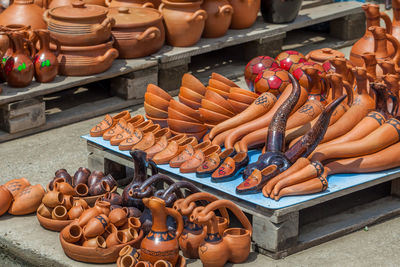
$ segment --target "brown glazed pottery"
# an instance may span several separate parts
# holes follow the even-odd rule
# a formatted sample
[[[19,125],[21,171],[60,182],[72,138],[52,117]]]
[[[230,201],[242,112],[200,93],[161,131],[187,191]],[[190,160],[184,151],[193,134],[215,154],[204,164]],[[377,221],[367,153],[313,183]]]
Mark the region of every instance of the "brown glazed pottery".
[[[18,195],[14,197],[14,201],[8,211],[11,215],[22,215],[29,214],[35,212],[40,205],[45,192],[44,188],[39,184],[35,185],[32,185],[24,188]]]
[[[205,21],[207,17],[207,12],[200,7],[203,1],[189,2],[174,2],[163,0],[159,8],[163,16],[166,29],[167,42],[172,46],[185,47],[194,45],[199,41],[205,25]]]
[[[60,54],[58,55],[59,67],[59,74],[66,76],[86,76],[95,74],[103,72],[110,68],[113,62],[118,56],[118,51],[113,46],[114,41],[113,39],[109,41],[102,44],[91,46],[66,46],[62,45]],[[54,50],[54,46],[51,45],[52,50]]]
[[[162,22],[162,16],[160,12],[151,8],[120,7],[118,8],[110,8],[108,16],[114,18],[116,22],[112,29],[112,34],[115,40],[114,46],[119,52],[119,58],[136,58],[150,55],[158,51],[163,46],[165,39],[165,33],[164,26]]]
[[[38,6],[34,4],[34,0],[14,0],[12,5],[11,5],[5,10],[0,14],[0,25],[18,24],[23,25],[30,25],[32,29],[46,29],[47,25],[43,19],[43,10]]]
[[[75,173],[72,181],[72,185],[76,187],[79,184],[84,184],[88,185],[88,179],[91,174],[91,172],[89,169],[82,167],[80,167]]]
[[[225,0],[205,0],[201,6],[207,13],[208,15],[205,23],[205,27],[202,36],[206,38],[214,38],[222,36],[226,33],[231,23],[232,15],[234,13],[233,8],[229,3],[229,1]]]
[[[11,193],[13,197],[14,198],[26,187],[31,185],[29,181],[25,178],[20,178],[18,179],[14,179],[9,181],[3,185]]]
[[[115,24],[115,20],[112,18],[107,18],[108,9],[104,7],[96,5],[88,5],[81,1],[74,1],[71,6],[60,6],[44,12],[43,17],[47,23],[51,36],[56,38],[62,45],[69,46],[89,46],[101,44],[109,40],[111,33],[111,27]]]
[[[92,172],[91,173],[89,177],[88,176],[87,184],[89,188],[92,187],[92,186],[100,181],[103,176],[104,178],[104,173],[100,171],[94,171]]]
[[[231,0],[230,4],[233,8],[234,12],[233,14],[231,23],[230,28],[235,29],[241,29],[248,28],[252,26],[256,20],[260,7],[260,0]]]
[[[67,226],[65,231],[62,232],[63,237],[66,242],[71,243],[75,243],[79,241],[82,238],[83,232],[82,228],[78,225],[74,224],[70,224],[72,225]]]
[[[13,199],[13,197],[9,190],[4,186],[2,186],[4,185],[0,186],[0,216],[4,214],[9,208]]]
[[[153,1],[141,0],[106,0],[105,3],[109,8],[124,7],[128,8],[132,7],[136,7],[153,8],[155,7],[152,2]]]
[[[36,216],[41,226],[46,229],[57,232],[59,232],[67,226],[73,222],[73,220],[55,220],[51,218],[47,218],[43,216],[38,212],[37,212]]]
[[[57,57],[60,51],[60,46],[59,42],[55,39],[50,37],[49,31],[45,30],[34,30],[35,34],[39,37],[40,45],[40,50],[36,54],[34,59],[35,77],[35,81],[42,83],[51,82],[55,78],[58,73],[58,62]],[[57,47],[55,53],[51,52],[49,44],[51,40],[56,43]]]
[[[306,57],[307,61],[309,61],[322,64],[329,60],[336,58],[336,57],[343,58],[345,57],[343,53],[333,49],[329,48],[323,48],[321,49],[314,50],[307,54]]]

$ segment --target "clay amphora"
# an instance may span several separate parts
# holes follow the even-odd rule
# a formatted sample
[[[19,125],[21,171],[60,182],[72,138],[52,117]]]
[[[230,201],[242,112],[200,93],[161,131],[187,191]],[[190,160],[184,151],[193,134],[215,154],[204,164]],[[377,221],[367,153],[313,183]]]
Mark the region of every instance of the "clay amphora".
[[[398,0],[392,0],[393,15],[392,28],[392,33],[391,33],[396,39],[400,41],[400,1]]]
[[[68,183],[64,182],[55,182],[54,185],[54,190],[57,191],[58,191],[65,195],[74,195],[75,193],[75,191],[73,187]]]
[[[166,29],[167,42],[172,46],[185,47],[194,45],[199,41],[205,25],[205,21],[207,18],[207,12],[200,7],[203,1],[189,2],[172,2],[165,0],[163,0],[159,8],[162,13]]]
[[[83,227],[87,224],[89,220],[101,214],[98,209],[94,208],[88,208],[90,209],[86,209],[81,215],[78,220],[78,224],[82,227]]]
[[[73,224],[66,226],[67,230],[62,231],[62,233],[61,233],[65,241],[70,243],[74,243],[78,242],[81,238],[83,234],[83,230],[82,229],[79,225]]]
[[[32,81],[34,74],[34,68],[33,63],[30,57],[25,54],[24,41],[24,37],[22,33],[15,32],[8,35],[12,41],[14,47],[12,56],[7,59],[5,67],[5,72],[8,85],[12,87],[25,87],[29,85]],[[34,53],[32,50],[32,54]]]
[[[57,44],[57,48],[54,53],[50,51],[49,42],[50,44],[50,33],[46,30],[35,30],[35,34],[39,37],[40,43],[40,50],[36,54],[34,58],[35,76],[36,81],[42,83],[51,82],[55,78],[58,73],[58,62],[57,57],[60,50],[60,46],[59,42],[55,39],[51,40]]]
[[[13,196],[14,199],[22,190],[28,186],[30,186],[30,182],[25,178],[21,178],[19,179],[14,179],[9,181],[3,185],[6,189],[8,189]]]
[[[113,209],[109,214],[109,218],[111,223],[118,227],[122,226],[123,225],[127,222],[127,210],[122,208],[117,208],[119,209]]]
[[[127,236],[121,231],[116,231],[112,233],[106,238],[106,241],[107,247],[110,247],[122,244],[127,242]]]
[[[374,26],[380,26],[380,17],[384,20],[386,27],[387,33],[392,34],[392,25],[389,16],[385,13],[379,11],[379,5],[373,4],[364,4],[362,7],[364,10],[366,17],[366,31],[363,37],[354,44],[351,50],[350,57],[350,61],[356,66],[362,67],[364,63],[361,56],[364,52],[374,52],[375,42],[372,33],[369,29],[369,27]],[[390,56],[394,56],[394,50],[392,45],[389,43],[387,48]]]
[[[230,28],[235,29],[243,29],[248,28],[252,26],[256,20],[260,7],[260,0],[230,0],[230,4],[233,8],[234,12],[232,16],[232,20],[231,23]]]
[[[84,237],[88,239],[89,238],[98,236],[103,234],[105,230],[109,223],[109,219],[106,215],[102,214],[90,219],[87,223],[83,228],[83,233]]]
[[[57,191],[50,191],[45,194],[42,200],[42,203],[51,208],[53,208],[59,205],[62,205],[64,201],[64,195],[61,193]]]
[[[84,211],[84,208],[81,206],[74,206],[68,211],[68,215],[69,219],[73,220],[77,219],[81,216]]]
[[[9,208],[13,199],[13,197],[9,190],[3,185],[1,186],[0,187],[0,216],[4,214]]]
[[[47,26],[43,19],[43,10],[38,6],[34,4],[34,0],[14,0],[12,5],[9,6],[5,11],[0,14],[0,25],[17,24],[30,25],[32,29],[46,29]]]
[[[225,0],[205,0],[201,6],[208,14],[207,18],[205,22],[205,27],[202,36],[206,38],[214,38],[222,36],[226,33],[231,23],[232,15],[234,13],[233,8],[229,3],[229,1]]]
[[[99,214],[104,214],[108,216],[110,213],[110,203],[105,201],[96,201],[94,208],[98,210],[99,212]]]
[[[182,232],[183,228],[183,223],[182,216],[176,210],[165,207],[165,203],[162,199],[155,197],[143,199],[143,203],[151,210],[153,219],[152,229],[151,230],[142,241],[141,246],[140,260],[148,261],[153,264],[158,260],[167,260],[175,267],[179,257],[179,250],[178,239]],[[169,232],[166,223],[168,215],[172,216],[177,221],[177,228],[176,232]]]
[[[106,248],[106,243],[105,239],[101,236],[97,236],[97,237],[86,240],[82,243],[82,245],[83,247]]]
[[[37,210],[41,203],[41,201],[45,193],[45,190],[40,184],[32,186],[29,186],[25,188],[15,197],[14,196],[14,201],[11,206],[8,212],[13,215],[23,215],[35,212]]]

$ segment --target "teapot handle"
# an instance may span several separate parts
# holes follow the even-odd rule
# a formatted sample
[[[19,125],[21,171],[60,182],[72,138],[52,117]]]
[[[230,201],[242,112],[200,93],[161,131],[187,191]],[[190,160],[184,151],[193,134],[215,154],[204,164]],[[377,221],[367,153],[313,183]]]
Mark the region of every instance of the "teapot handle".
[[[136,38],[139,41],[145,40],[146,39],[150,39],[148,40],[159,38],[161,34],[160,30],[156,27],[152,26],[147,29]]]
[[[233,14],[234,11],[232,6],[228,4],[226,5],[220,6],[219,5],[218,10],[219,8],[218,13],[222,14],[226,14],[228,15]]]
[[[206,20],[207,18],[207,12],[205,10],[199,9],[201,10],[198,10],[194,13],[188,18],[188,22],[191,22],[195,20]]]
[[[392,23],[390,18],[386,13],[382,12],[380,12],[380,18],[384,21],[386,28],[385,26],[386,30],[386,31],[388,34],[392,34]]]
[[[171,208],[166,208],[166,213],[175,219],[175,220],[177,224],[176,234],[176,238],[179,238],[183,230],[183,220],[181,214],[177,211]]]

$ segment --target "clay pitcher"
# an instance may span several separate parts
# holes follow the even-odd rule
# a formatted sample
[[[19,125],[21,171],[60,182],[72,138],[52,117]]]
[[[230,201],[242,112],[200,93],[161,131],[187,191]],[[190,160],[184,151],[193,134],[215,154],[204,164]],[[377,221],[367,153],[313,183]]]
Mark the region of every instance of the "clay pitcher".
[[[141,246],[140,260],[151,262],[153,264],[159,260],[167,260],[175,267],[179,257],[179,250],[178,239],[183,230],[183,223],[182,216],[176,210],[165,207],[165,201],[156,197],[152,197],[150,198],[144,198],[143,203],[152,211],[152,220],[153,222],[151,230],[142,241]],[[168,231],[167,224],[167,217],[168,215],[173,217],[177,223],[177,229],[175,233]]]
[[[373,4],[364,4],[362,7],[364,10],[366,17],[366,31],[363,37],[354,44],[351,50],[350,57],[350,61],[356,66],[362,67],[364,63],[361,56],[364,52],[374,52],[374,39],[372,33],[369,29],[369,27],[374,26],[380,26],[380,17],[384,20],[386,27],[387,32],[391,35],[392,29],[392,25],[389,16],[385,13],[379,11],[379,5]],[[392,45],[388,43],[388,51],[391,56],[395,53]]]
[[[326,100],[323,96],[325,93],[325,83],[322,74],[319,74],[319,70],[315,68],[311,67],[309,67],[304,69],[304,71],[308,78],[309,83],[309,87],[305,89],[307,89],[309,93],[309,95],[308,99],[311,100],[315,100],[319,101],[324,104],[326,104]]]
[[[48,30],[34,30],[35,34],[39,37],[40,45],[40,50],[36,54],[34,58],[35,77],[36,81],[42,83],[52,82],[58,73],[58,68],[59,64],[57,58],[60,51],[61,46],[59,42],[55,39],[50,37],[50,34]],[[57,47],[54,54],[50,49],[50,40],[56,43]]]
[[[227,0],[205,0],[201,7],[207,12],[208,16],[205,23],[205,27],[202,36],[206,38],[215,38],[223,36],[227,31],[231,23],[232,16],[234,12],[232,7]]]

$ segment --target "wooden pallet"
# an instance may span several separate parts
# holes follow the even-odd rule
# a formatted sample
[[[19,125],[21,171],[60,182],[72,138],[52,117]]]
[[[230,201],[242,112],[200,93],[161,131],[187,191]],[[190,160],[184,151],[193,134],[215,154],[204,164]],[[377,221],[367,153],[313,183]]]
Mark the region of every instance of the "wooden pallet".
[[[276,209],[270,209],[245,201],[226,192],[182,176],[159,170],[176,180],[186,180],[192,182],[202,190],[222,198],[231,200],[239,206],[251,220],[253,228],[253,248],[258,252],[276,259],[292,254],[363,228],[367,226],[400,214],[400,176],[398,171],[378,179],[367,182],[287,207]],[[126,177],[126,169],[133,169],[133,161],[128,157],[92,142],[88,140],[87,144],[89,168],[100,170],[110,173],[118,179]]]

